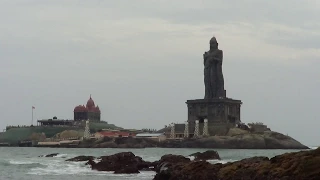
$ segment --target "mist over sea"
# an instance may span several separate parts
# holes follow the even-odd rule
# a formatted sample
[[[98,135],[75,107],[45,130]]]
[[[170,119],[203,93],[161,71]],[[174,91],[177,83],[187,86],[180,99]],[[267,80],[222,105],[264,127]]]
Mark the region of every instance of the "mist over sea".
[[[98,157],[98,156],[116,154],[114,153],[131,151],[136,155],[141,157],[147,161],[155,161],[160,159],[162,155],[169,154],[177,154],[187,156],[190,154],[197,152],[202,152],[209,149],[177,149],[157,148],[135,149],[84,149],[44,148],[0,147],[0,168],[1,172],[0,176],[0,180],[40,180],[44,179],[49,180],[60,180],[69,179],[86,180],[88,179],[93,180],[110,179],[114,180],[139,179],[151,180],[155,174],[154,172],[141,172],[140,174],[128,175],[117,175],[110,172],[100,172],[91,170],[84,162],[65,162],[66,159],[81,155],[90,155]],[[221,161],[216,160],[209,162],[214,163],[218,162],[223,163],[230,162],[254,156],[266,156],[270,158],[283,153],[299,151],[301,150],[247,150],[243,149],[239,150],[231,149],[216,149],[221,157]],[[59,153],[59,155],[55,157],[39,157],[37,156],[50,154],[52,153]],[[310,147],[313,149],[316,147]]]

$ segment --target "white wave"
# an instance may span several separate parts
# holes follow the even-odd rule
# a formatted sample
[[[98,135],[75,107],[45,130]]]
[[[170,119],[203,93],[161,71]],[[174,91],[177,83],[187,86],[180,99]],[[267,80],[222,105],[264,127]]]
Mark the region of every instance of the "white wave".
[[[58,155],[54,157],[58,158],[64,158],[68,157],[68,154],[58,154]]]
[[[309,148],[313,150],[318,148],[318,146],[310,146]]]
[[[193,156],[189,156],[186,158],[188,158],[192,161],[196,158]]]
[[[230,162],[234,162],[235,160],[230,159],[227,159],[223,160],[208,160],[206,161],[212,164],[222,163],[223,164]],[[188,158],[192,161],[196,158],[193,156],[189,156],[186,158]]]
[[[18,165],[33,164],[37,163],[39,162],[25,161],[21,161],[13,160],[9,160],[9,163],[14,165]]]
[[[66,162],[62,161],[58,162],[51,161],[46,167],[40,167],[32,168],[28,174],[39,175],[64,175],[83,174],[92,171],[88,166],[84,165],[84,163],[76,162]]]
[[[104,176],[113,177],[124,177],[124,179],[151,179],[155,176],[155,172],[151,171],[141,171],[141,173],[137,174],[113,174],[113,172],[97,171],[93,170],[83,162],[71,162],[59,161],[61,162],[54,161],[50,161],[52,162],[45,167],[39,167],[33,168],[26,174],[35,175],[82,175],[86,176],[87,175]]]
[[[208,160],[206,161],[212,164],[215,164],[220,163],[225,164],[229,162],[233,162],[237,160],[228,159],[224,159],[226,160]]]

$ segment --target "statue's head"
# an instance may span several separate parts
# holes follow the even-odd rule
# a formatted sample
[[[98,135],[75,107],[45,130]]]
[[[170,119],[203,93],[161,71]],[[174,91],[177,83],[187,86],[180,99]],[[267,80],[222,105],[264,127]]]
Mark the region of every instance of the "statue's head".
[[[218,43],[215,37],[212,37],[210,41],[210,49],[217,49],[218,47]]]

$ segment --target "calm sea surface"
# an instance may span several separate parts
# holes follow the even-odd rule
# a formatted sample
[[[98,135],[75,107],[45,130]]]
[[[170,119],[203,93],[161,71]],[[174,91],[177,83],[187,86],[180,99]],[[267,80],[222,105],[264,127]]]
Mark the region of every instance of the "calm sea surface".
[[[169,154],[176,154],[188,156],[190,154],[197,152],[202,152],[209,149],[175,149],[157,148],[135,149],[73,149],[51,148],[30,148],[8,147],[0,147],[0,180],[62,180],[69,179],[86,180],[88,179],[93,180],[110,179],[114,180],[135,179],[152,179],[155,173],[153,172],[145,172],[135,175],[116,175],[111,172],[102,172],[92,171],[89,167],[84,165],[84,162],[67,162],[64,160],[80,155],[89,155],[96,156],[109,155],[120,152],[130,151],[148,161],[152,161],[159,160],[162,155]],[[257,156],[266,156],[271,157],[288,152],[300,151],[298,150],[242,150],[218,149],[217,150],[222,160],[220,161],[209,161],[213,163],[219,162],[224,163],[250,157]],[[56,157],[51,158],[37,157],[40,155],[46,155],[52,153],[61,153]]]

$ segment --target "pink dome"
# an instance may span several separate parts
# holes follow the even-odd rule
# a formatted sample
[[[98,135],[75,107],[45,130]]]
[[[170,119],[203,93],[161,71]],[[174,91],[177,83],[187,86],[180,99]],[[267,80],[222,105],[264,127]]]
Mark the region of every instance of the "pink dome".
[[[90,94],[90,98],[87,102],[86,107],[88,110],[94,109],[95,108],[95,104],[91,97],[91,96]]]

